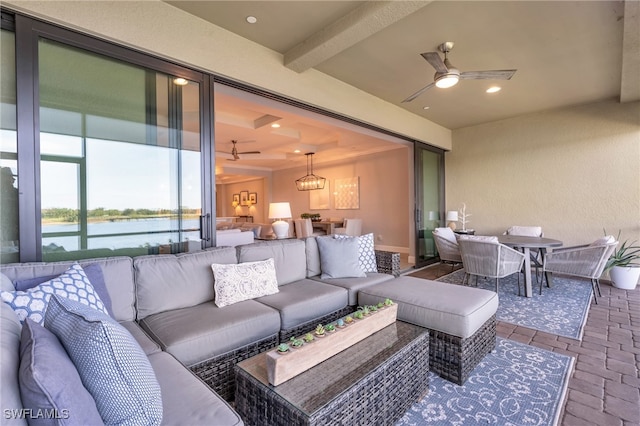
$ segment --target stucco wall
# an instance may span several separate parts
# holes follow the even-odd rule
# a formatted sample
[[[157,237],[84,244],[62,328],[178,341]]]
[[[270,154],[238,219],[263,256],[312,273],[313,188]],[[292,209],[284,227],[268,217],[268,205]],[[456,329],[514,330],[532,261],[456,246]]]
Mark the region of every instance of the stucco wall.
[[[541,225],[546,237],[561,239],[567,246],[589,242],[603,235],[603,228],[615,236],[620,229],[623,239],[640,240],[640,102],[621,104],[613,100],[604,102],[545,112],[460,129],[453,132],[453,151],[446,154],[446,180],[447,210],[457,210],[465,202],[472,221],[468,228],[475,228],[479,234],[500,234],[511,225]]]

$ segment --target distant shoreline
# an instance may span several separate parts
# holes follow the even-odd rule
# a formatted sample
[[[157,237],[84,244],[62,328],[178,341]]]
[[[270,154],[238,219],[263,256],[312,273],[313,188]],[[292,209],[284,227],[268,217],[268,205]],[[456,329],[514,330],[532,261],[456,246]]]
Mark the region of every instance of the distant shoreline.
[[[139,220],[160,219],[170,219],[178,217],[174,215],[159,215],[157,216],[141,216],[127,217],[117,216],[104,218],[88,218],[86,222],[94,224],[97,223],[120,222],[126,222]],[[72,222],[66,221],[60,218],[42,218],[42,225],[71,225],[79,222]],[[198,218],[199,214],[188,214],[182,215],[182,219],[191,219]]]

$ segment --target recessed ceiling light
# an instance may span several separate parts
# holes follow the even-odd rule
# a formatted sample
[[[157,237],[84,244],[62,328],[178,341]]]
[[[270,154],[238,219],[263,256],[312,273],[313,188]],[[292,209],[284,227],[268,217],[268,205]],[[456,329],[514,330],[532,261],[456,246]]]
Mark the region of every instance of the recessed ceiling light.
[[[247,16],[246,19],[247,22],[251,24],[255,24],[257,22],[257,18],[254,16]]]
[[[280,124],[276,123],[271,124],[271,127],[274,128],[279,128],[280,126]]]
[[[189,81],[183,78],[175,78],[173,81],[174,84],[181,86],[187,85]]]
[[[429,106],[425,106],[424,105],[423,110],[427,110],[431,108]]]
[[[501,90],[501,87],[497,86],[492,86],[486,90],[486,93],[495,93]]]
[[[295,153],[299,153],[302,152],[298,149],[295,149],[294,152]]]

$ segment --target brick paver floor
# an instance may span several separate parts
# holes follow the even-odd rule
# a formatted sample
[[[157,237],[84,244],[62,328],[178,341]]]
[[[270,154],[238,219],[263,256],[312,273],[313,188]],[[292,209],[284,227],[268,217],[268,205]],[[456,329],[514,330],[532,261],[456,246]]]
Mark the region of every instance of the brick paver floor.
[[[575,367],[569,382],[560,422],[564,426],[590,425],[607,426],[640,426],[640,287],[630,291],[618,289],[605,282],[601,283],[602,297],[598,297],[598,304],[592,303],[590,307],[583,337],[580,341],[502,322],[498,323],[497,334],[501,337],[575,357]],[[434,279],[451,272],[451,266],[437,264],[412,273],[411,275],[429,279]]]

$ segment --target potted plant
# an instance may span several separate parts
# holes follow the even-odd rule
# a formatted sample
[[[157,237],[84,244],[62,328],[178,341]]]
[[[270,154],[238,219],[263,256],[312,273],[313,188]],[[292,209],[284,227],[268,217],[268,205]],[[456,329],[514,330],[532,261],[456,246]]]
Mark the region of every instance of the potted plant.
[[[303,338],[306,344],[307,343],[312,343],[315,339],[312,333],[306,333],[304,337]]]
[[[349,324],[353,323],[354,319],[353,317],[349,315],[350,316],[345,317],[345,321],[344,319],[346,325],[351,325]]]
[[[640,245],[635,241],[632,242],[626,241],[616,249],[608,260],[604,270],[609,270],[609,275],[614,286],[621,289],[631,290],[635,288],[640,277]]]
[[[279,354],[283,355],[289,353],[290,349],[289,345],[285,343],[282,343],[277,346],[277,350]]]
[[[337,320],[336,325],[339,328],[344,328],[345,326],[345,321],[341,318]]]
[[[364,315],[362,310],[357,310],[359,311],[354,312],[353,317],[355,319],[360,320],[364,318]]]
[[[330,333],[332,333],[336,331],[336,328],[334,324],[329,324],[325,326],[325,330]]]
[[[304,341],[302,339],[298,339],[298,338],[293,337],[290,339],[290,343],[291,347],[295,349],[298,348],[302,347],[304,345]]]
[[[325,328],[322,324],[318,324],[318,325],[315,330],[315,335],[318,337],[324,337],[325,335]]]

